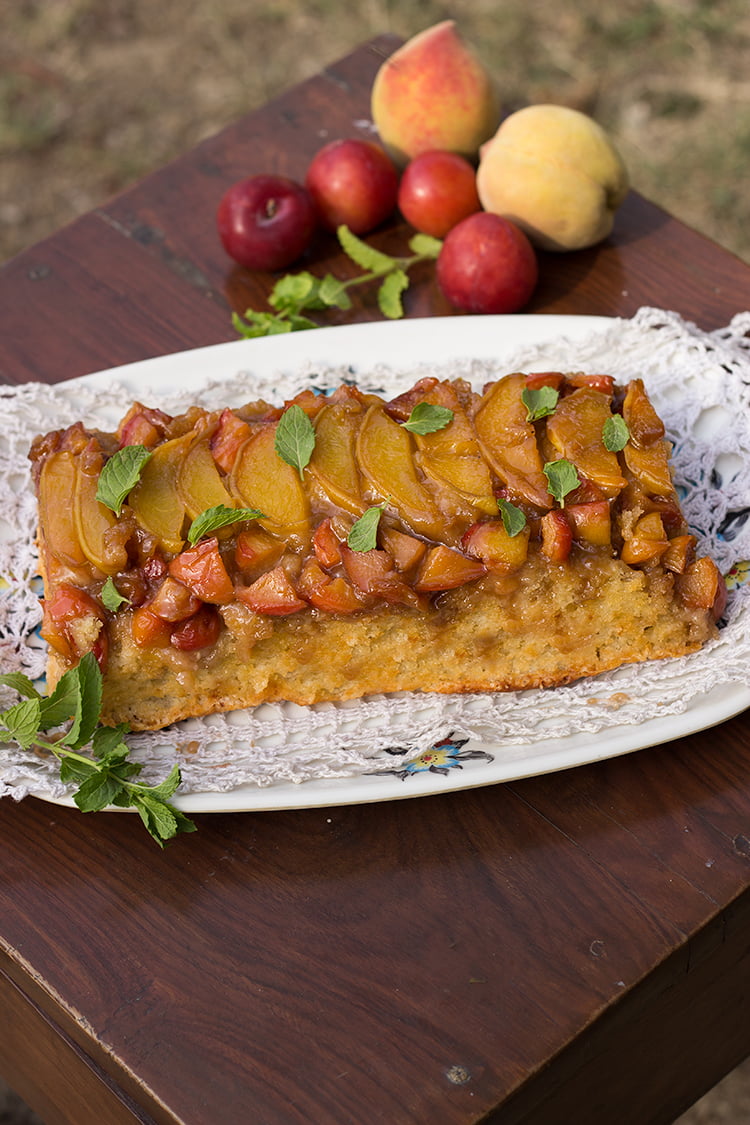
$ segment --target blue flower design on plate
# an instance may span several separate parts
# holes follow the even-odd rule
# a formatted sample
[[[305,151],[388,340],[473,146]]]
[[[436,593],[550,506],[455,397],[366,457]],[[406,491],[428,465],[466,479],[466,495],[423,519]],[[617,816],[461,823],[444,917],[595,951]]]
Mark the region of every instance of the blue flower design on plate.
[[[461,750],[469,739],[456,739],[449,737],[434,744],[434,746],[397,768],[377,771],[378,774],[390,774],[402,780],[428,772],[444,776],[448,775],[452,769],[463,769],[463,761],[479,761],[492,762],[494,759],[492,755],[484,751],[476,750]]]

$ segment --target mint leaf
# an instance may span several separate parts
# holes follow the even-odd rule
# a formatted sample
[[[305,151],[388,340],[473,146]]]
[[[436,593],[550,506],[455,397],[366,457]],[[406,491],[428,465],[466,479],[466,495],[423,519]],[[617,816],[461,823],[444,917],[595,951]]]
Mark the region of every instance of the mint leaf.
[[[168,804],[145,794],[137,794],[134,798],[133,804],[151,835],[162,846],[164,841],[174,836],[177,831],[177,821]]]
[[[60,725],[70,719],[75,713],[78,705],[80,694],[77,668],[72,668],[63,673],[51,695],[43,699],[41,703],[40,729],[45,731]]]
[[[208,508],[198,515],[192,522],[187,535],[188,540],[193,547],[203,536],[220,528],[238,522],[243,522],[263,517],[263,513],[255,509],[246,508],[234,509],[222,504]]]
[[[403,306],[400,295],[409,287],[409,278],[403,269],[396,269],[388,274],[383,281],[378,290],[377,296],[379,308],[383,315],[389,319],[398,319],[403,317]]]
[[[544,464],[543,471],[547,479],[550,493],[563,508],[565,496],[579,486],[580,482],[575,466],[564,458]]]
[[[119,449],[106,462],[102,468],[98,483],[96,499],[119,515],[124,501],[139,480],[143,468],[152,453],[142,445],[133,444]]]
[[[130,728],[125,724],[120,724],[115,727],[99,726],[94,733],[91,743],[92,753],[96,759],[105,759],[121,748],[128,752],[128,748],[124,741],[124,736]]]
[[[30,698],[23,700],[0,714],[0,722],[4,723],[5,728],[12,738],[20,745],[22,749],[27,750],[34,743],[39,728],[40,698]]]
[[[535,421],[554,413],[559,397],[559,392],[551,386],[543,386],[536,389],[527,387],[522,391],[521,400],[527,408],[527,421]]]
[[[437,259],[443,244],[441,240],[423,233],[418,233],[410,239],[408,244],[410,249],[421,257]]]
[[[40,694],[34,686],[31,680],[21,672],[16,671],[10,673],[0,674],[0,684],[10,687],[21,695],[27,698],[41,698]]]
[[[269,305],[281,312],[290,311],[297,311],[301,306],[313,307],[310,302],[310,298],[315,299],[318,281],[310,272],[301,272],[293,275],[285,275],[276,282],[268,299]]]
[[[406,421],[401,424],[404,429],[422,435],[439,431],[447,426],[452,421],[454,414],[452,410],[445,407],[424,402],[420,402],[415,405]]]
[[[172,795],[179,786],[181,782],[181,775],[179,767],[175,764],[167,777],[160,783],[150,789],[150,793],[161,800],[165,800]]]
[[[315,432],[309,417],[298,404],[293,404],[282,415],[277,425],[275,440],[275,450],[280,458],[298,471],[301,479],[303,479],[303,470],[310,460],[315,444]]]
[[[61,742],[75,751],[89,742],[97,726],[101,707],[102,687],[102,676],[96,659],[90,651],[83,656],[72,672],[76,673],[75,682],[77,689],[77,694],[71,727]]]
[[[244,315],[245,320],[236,313],[232,313],[232,323],[238,334],[244,338],[249,339],[287,333],[292,331],[292,327],[289,321],[281,319],[279,315],[247,309]]]
[[[320,283],[319,292],[320,301],[327,307],[336,307],[345,311],[351,308],[352,303],[347,291],[346,283],[331,274],[326,274]]]
[[[628,426],[623,417],[619,414],[615,413],[606,420],[603,427],[602,436],[602,440],[606,449],[611,452],[617,452],[623,450],[630,438],[630,432]]]
[[[114,799],[122,790],[122,782],[108,771],[99,769],[96,773],[85,779],[79,787],[73,798],[78,808],[83,812],[100,811],[113,803]]]
[[[97,766],[92,762],[83,760],[76,756],[71,757],[67,756],[62,759],[59,772],[61,781],[66,784],[75,783],[80,786],[82,783],[98,773]]]
[[[519,508],[504,498],[499,498],[497,501],[505,531],[510,537],[514,537],[520,533],[526,525],[527,521],[524,512]]]
[[[349,258],[362,268],[377,274],[390,272],[398,264],[396,260],[388,255],[379,251],[358,237],[345,225],[340,225],[337,230],[337,235],[342,248]]]
[[[377,548],[377,531],[384,504],[367,509],[354,523],[347,537],[347,544],[351,550],[358,552],[365,552]]]
[[[130,604],[129,599],[121,595],[118,590],[111,575],[106,580],[100,594],[102,603],[107,610],[114,613],[124,604]]]

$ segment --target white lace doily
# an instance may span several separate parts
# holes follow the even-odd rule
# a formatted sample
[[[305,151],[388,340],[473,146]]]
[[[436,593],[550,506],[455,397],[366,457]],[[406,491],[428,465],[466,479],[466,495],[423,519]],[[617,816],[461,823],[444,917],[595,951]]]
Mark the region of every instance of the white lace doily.
[[[721,635],[697,654],[681,659],[647,662],[561,688],[521,693],[464,695],[404,694],[308,707],[280,703],[181,723],[160,732],[128,736],[133,758],[144,763],[143,780],[159,780],[177,760],[183,772],[182,792],[226,792],[248,783],[260,785],[359,775],[373,770],[374,761],[399,764],[449,735],[509,746],[642,721],[658,715],[683,713],[694,697],[725,683],[750,684],[750,583],[732,589]],[[750,556],[750,344],[750,312],[739,313],[727,327],[707,334],[669,311],[644,308],[633,319],[613,321],[582,342],[561,341],[524,349],[497,365],[470,359],[429,373],[468,378],[476,387],[509,371],[543,363],[553,369],[610,373],[621,382],[642,377],[675,445],[673,462],[684,511],[703,553],[710,553],[725,575]],[[34,434],[82,420],[87,424],[111,430],[130,402],[127,392],[113,383],[86,385],[85,379],[74,386],[33,384],[0,388],[3,424],[0,433],[0,671],[22,670],[33,679],[42,677],[47,653],[35,631],[41,618],[34,538],[37,509],[31,488],[27,452]],[[228,382],[207,384],[203,391],[147,403],[175,413],[196,402],[209,408],[261,398],[279,402],[306,386],[336,386],[349,371],[317,368],[267,379],[241,373]],[[54,760],[10,746],[0,746],[0,795],[58,797],[65,795]],[[406,371],[374,366],[368,377],[357,374],[357,385],[392,396],[428,370],[412,366]],[[0,705],[8,706],[15,696],[0,688]]]

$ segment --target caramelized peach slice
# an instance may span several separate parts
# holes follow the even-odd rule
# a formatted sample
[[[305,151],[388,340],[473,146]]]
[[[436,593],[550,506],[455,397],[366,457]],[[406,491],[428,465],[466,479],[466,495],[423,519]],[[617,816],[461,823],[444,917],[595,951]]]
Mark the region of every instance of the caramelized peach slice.
[[[240,418],[230,409],[226,408],[221,413],[217,427],[210,439],[210,449],[214,460],[220,469],[226,474],[230,473],[234,465],[237,454],[241,446],[251,436],[251,427],[247,422]]]
[[[177,490],[188,516],[192,520],[209,508],[220,505],[232,508],[236,504],[224,485],[212,454],[208,438],[198,438],[188,447],[177,476]],[[222,529],[220,537],[231,535],[233,529],[230,526]]]
[[[76,526],[74,506],[71,502],[76,493],[79,470],[72,454],[64,450],[50,454],[42,463],[38,486],[39,523],[44,529],[46,549],[62,561],[74,567],[82,566],[87,560],[79,539]]]
[[[164,579],[147,606],[150,612],[168,622],[179,622],[194,614],[200,608],[201,600],[186,586],[173,576],[168,574]]]
[[[417,607],[421,604],[414,591],[394,569],[394,561],[386,551],[375,549],[363,552],[354,551],[345,544],[341,545],[342,560],[347,577],[355,587],[363,593],[373,595],[393,604],[402,604]]]
[[[572,526],[574,537],[578,540],[595,547],[608,547],[611,543],[611,519],[609,502],[604,500],[568,505],[566,502],[565,511]]]
[[[526,388],[533,390],[537,390],[543,387],[551,387],[556,390],[561,391],[566,378],[562,372],[534,372],[526,375]]]
[[[309,534],[310,522],[309,502],[298,472],[279,457],[275,449],[276,423],[269,423],[259,428],[240,448],[230,480],[230,490],[241,498],[243,505],[263,512],[265,517],[257,521],[270,532],[290,541],[304,541]]]
[[[285,550],[285,545],[282,540],[275,538],[262,528],[253,524],[238,533],[235,548],[235,562],[239,569],[247,576],[258,575],[265,571],[273,568],[279,561]]]
[[[668,546],[661,559],[662,565],[667,569],[677,574],[683,573],[689,564],[693,561],[696,543],[696,538],[692,534],[676,535],[670,540]]]
[[[166,428],[170,421],[170,416],[159,410],[145,407],[141,403],[135,402],[121,421],[117,431],[120,448],[130,445],[139,444],[151,449],[163,438]]]
[[[79,465],[73,501],[73,510],[77,537],[89,562],[104,574],[112,575],[127,568],[128,558],[124,540],[127,534],[127,528],[121,525],[114,513],[96,499],[99,480],[99,472],[90,472]]]
[[[332,577],[324,571],[314,558],[306,561],[299,579],[298,586],[299,592],[316,608],[328,613],[350,614],[358,611],[372,604],[372,599],[358,591],[348,580],[341,576]]]
[[[139,647],[150,648],[161,648],[169,646],[172,628],[169,622],[155,614],[147,606],[141,606],[134,610],[131,617],[131,634],[134,641]]]
[[[641,379],[634,379],[628,384],[622,408],[623,417],[629,429],[631,442],[640,449],[648,448],[663,439],[665,431],[664,426],[649,398]]]
[[[720,617],[726,605],[727,595],[726,584],[714,562],[709,557],[702,557],[690,564],[683,574],[677,577],[677,590],[684,603],[689,606],[704,609],[711,609],[716,620]]]
[[[185,521],[185,509],[178,487],[178,478],[185,453],[194,439],[194,435],[189,432],[157,446],[144,466],[138,483],[129,495],[128,502],[139,524],[156,537],[168,552],[177,554],[183,545],[183,525]]]
[[[333,529],[331,519],[326,517],[317,527],[312,540],[314,553],[321,566],[331,568],[341,563],[341,542]]]
[[[624,448],[623,453],[627,467],[640,484],[646,493],[650,495],[669,497],[674,491],[669,462],[671,447],[666,441],[659,441],[645,448],[639,448],[629,442]]]
[[[521,567],[527,560],[530,531],[528,524],[512,537],[506,530],[501,519],[475,523],[462,538],[462,547],[470,555],[481,560],[484,565],[494,570],[512,571]]]
[[[395,529],[380,526],[380,537],[383,547],[393,559],[397,570],[403,573],[407,573],[415,569],[426,553],[427,547],[425,542]]]
[[[183,583],[202,601],[217,604],[221,604],[231,601],[234,594],[233,585],[220,554],[216,537],[201,541],[193,547],[183,551],[170,562],[169,567],[169,574]]]
[[[235,588],[235,594],[238,599],[257,613],[272,616],[287,616],[306,608],[307,603],[299,597],[296,590],[283,567],[279,565],[261,576],[249,586]]]
[[[486,573],[486,566],[476,558],[471,558],[443,544],[439,544],[429,549],[413,587],[420,593],[432,593],[457,588],[481,577]]]
[[[483,458],[471,423],[455,386],[450,383],[427,378],[419,381],[413,390],[395,401],[407,419],[413,407],[422,402],[450,409],[453,416],[446,426],[431,433],[413,435],[418,451],[417,462],[424,475],[436,488],[438,504],[448,512],[454,511],[458,514],[466,511],[466,504],[491,514],[496,511],[490,471]],[[386,408],[388,414],[393,403]]]
[[[661,517],[658,512],[649,512],[639,518],[633,528],[632,536],[625,539],[621,552],[621,559],[630,565],[636,565],[646,563],[660,559],[668,549],[669,544]]]
[[[520,396],[527,385],[526,376],[522,374],[511,374],[492,384],[482,398],[474,418],[475,428],[482,452],[489,465],[510,490],[536,507],[549,508],[552,504],[547,485],[533,423],[527,420],[527,409]]]
[[[69,660],[78,660],[86,652],[93,651],[100,663],[105,659],[107,639],[103,631],[104,613],[103,607],[87,592],[64,582],[57,589],[52,597],[43,601],[43,618],[41,635],[53,649]]]
[[[548,417],[546,430],[547,438],[559,455],[575,464],[578,473],[598,485],[608,498],[616,497],[627,483],[622,474],[617,455],[605,448],[602,438],[604,424],[611,415],[609,396],[589,386],[582,386],[559,401],[554,414]]]
[[[317,482],[324,494],[334,503],[356,515],[362,514],[367,506],[361,495],[361,481],[355,455],[356,437],[363,414],[361,404],[355,400],[328,404],[318,414],[315,421],[316,442],[307,470]]]
[[[568,557],[571,551],[573,537],[571,525],[566,514],[567,510],[553,509],[542,517],[540,523],[542,553],[553,563],[563,563]]]
[[[381,407],[373,406],[368,410],[359,432],[356,449],[357,460],[363,473],[378,495],[397,511],[401,519],[414,530],[432,539],[441,539],[445,533],[444,520],[438,507],[430,494],[418,478],[413,459],[413,447],[410,434],[388,416]]]
[[[599,391],[604,394],[611,397],[614,390],[615,381],[613,376],[601,374],[589,374],[580,372],[572,373],[567,376],[567,382],[569,386],[574,388],[585,387],[589,387]]]

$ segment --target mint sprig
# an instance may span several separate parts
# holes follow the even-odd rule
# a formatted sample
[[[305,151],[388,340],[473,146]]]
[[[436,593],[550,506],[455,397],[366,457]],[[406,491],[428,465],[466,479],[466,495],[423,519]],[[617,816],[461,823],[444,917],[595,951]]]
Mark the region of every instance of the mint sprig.
[[[527,523],[526,515],[520,508],[504,498],[498,498],[497,503],[501,516],[504,528],[509,537],[513,538],[523,530]]]
[[[543,466],[543,472],[547,479],[549,491],[555,500],[563,507],[565,498],[568,494],[577,488],[581,483],[575,466],[568,460],[562,458],[548,463]]]
[[[319,278],[306,271],[281,277],[273,287],[268,302],[274,313],[249,309],[243,314],[233,313],[232,323],[239,336],[253,338],[319,327],[306,313],[334,308],[346,311],[351,307],[350,289],[379,281],[376,297],[380,311],[387,319],[400,319],[403,315],[402,295],[409,286],[408,271],[417,263],[436,259],[442,246],[442,241],[423,234],[416,234],[409,240],[410,256],[391,256],[377,249],[358,237],[347,226],[341,225],[337,232],[340,245],[347,256],[364,271],[361,275],[345,280],[329,273]]]
[[[277,454],[285,463],[298,470],[301,481],[304,477],[304,469],[310,461],[315,444],[315,431],[309,417],[296,402],[286,409],[277,423],[274,446]]]
[[[165,779],[154,787],[134,781],[143,766],[129,760],[129,748],[124,738],[128,729],[125,724],[115,727],[99,726],[102,691],[101,671],[93,654],[87,652],[77,665],[64,673],[50,696],[43,697],[28,678],[19,673],[0,674],[0,683],[17,691],[23,699],[0,713],[0,738],[14,740],[24,751],[35,745],[50,752],[59,760],[61,782],[78,784],[72,798],[82,812],[99,811],[111,805],[136,808],[150,834],[161,847],[179,833],[196,831],[196,825],[168,801],[181,782],[180,769],[176,764]],[[48,735],[66,723],[70,724],[63,734]],[[88,745],[91,751],[87,754],[80,753]]]
[[[347,539],[347,544],[351,550],[361,553],[376,549],[377,545],[377,533],[381,516],[385,503],[368,508],[355,522],[350,529]]]
[[[611,452],[618,452],[623,450],[630,438],[630,431],[628,426],[623,417],[619,414],[614,414],[605,420],[602,432],[602,440],[606,449]]]
[[[237,522],[243,522],[263,518],[264,514],[257,509],[243,508],[232,508],[221,504],[206,509],[193,519],[187,534],[187,538],[191,546],[195,546],[202,537],[214,531]]]
[[[449,408],[425,402],[420,402],[415,405],[406,421],[401,424],[404,429],[422,435],[439,431],[449,425],[454,416],[454,412]]]
[[[144,466],[152,454],[144,445],[135,444],[126,446],[116,451],[105,463],[100,473],[97,489],[96,499],[119,515],[123,504],[128,495],[138,482]]]
[[[524,388],[521,394],[521,399],[527,410],[527,421],[535,421],[554,413],[559,399],[559,392],[553,387],[544,385],[538,388]]]
[[[101,602],[108,611],[115,613],[123,604],[130,604],[129,599],[121,595],[111,575],[107,577],[100,594]]]

